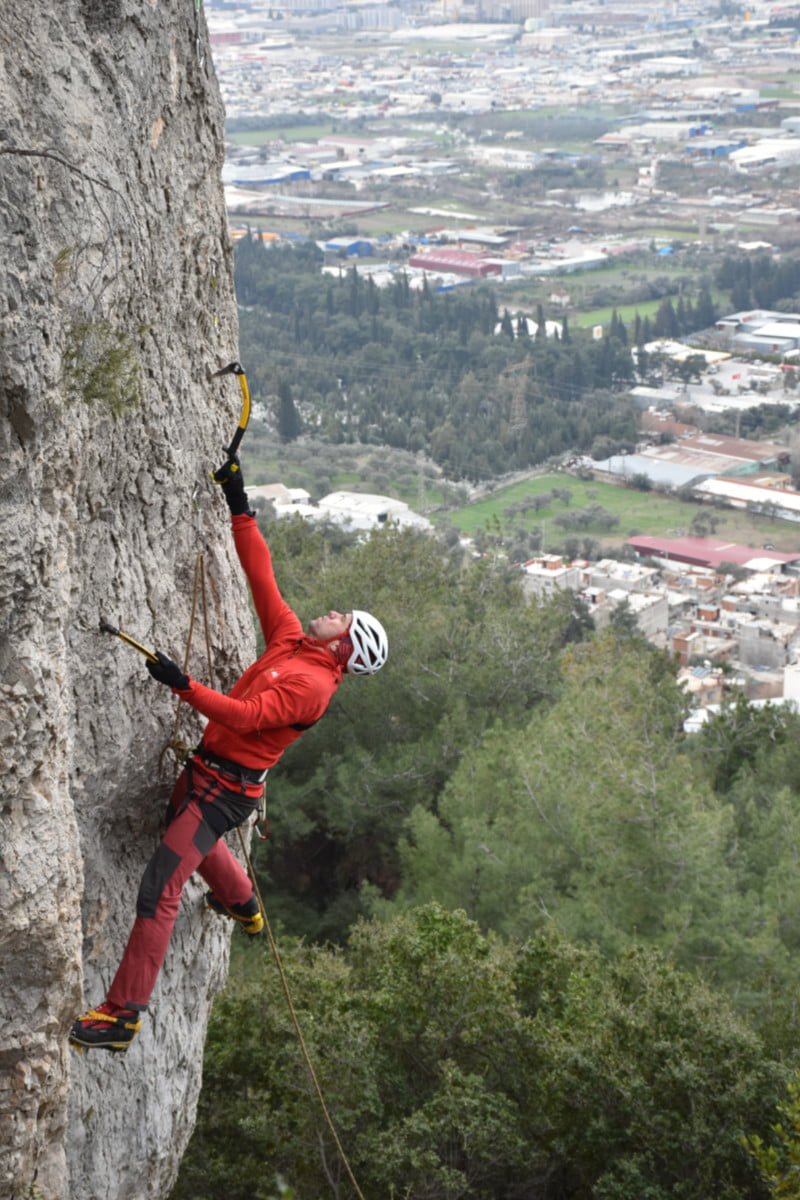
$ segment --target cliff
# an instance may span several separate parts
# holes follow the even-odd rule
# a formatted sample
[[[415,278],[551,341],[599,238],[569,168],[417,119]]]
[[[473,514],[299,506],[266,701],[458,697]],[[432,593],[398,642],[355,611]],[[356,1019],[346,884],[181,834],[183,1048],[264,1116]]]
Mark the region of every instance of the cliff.
[[[103,616],[181,660],[189,625],[197,552],[203,550],[210,583],[210,620],[217,684],[227,685],[254,648],[243,582],[232,554],[226,509],[207,475],[236,428],[240,396],[234,380],[210,380],[211,372],[237,356],[236,317],[221,187],[222,114],[201,14],[192,0],[8,0],[0,29],[0,395],[4,418],[0,430],[0,620],[0,743],[3,767],[0,896],[0,1197],[84,1200],[127,1200],[167,1196],[192,1127],[209,1003],[225,976],[228,930],[201,910],[202,888],[192,882],[184,897],[172,946],[141,1035],[126,1055],[70,1052],[65,1039],[74,1016],[103,997],[132,922],[139,877],[158,840],[160,820],[175,768],[159,772],[159,756],[172,728],[175,700],[149,678],[140,655],[96,631]],[[208,679],[201,628],[189,666],[199,678]],[[183,733],[195,737],[199,727],[186,718]]]

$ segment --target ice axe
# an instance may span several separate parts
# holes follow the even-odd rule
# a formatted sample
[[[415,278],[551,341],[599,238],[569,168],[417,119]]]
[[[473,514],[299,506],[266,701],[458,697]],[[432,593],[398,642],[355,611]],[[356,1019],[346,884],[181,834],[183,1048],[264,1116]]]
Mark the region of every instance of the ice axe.
[[[237,428],[230,444],[225,451],[231,464],[231,471],[238,471],[238,464],[234,461],[237,451],[247,427],[250,418],[251,406],[249,388],[245,371],[238,361],[234,361],[213,374],[212,378],[222,377],[231,374],[237,376],[242,396],[242,407]]]
[[[144,646],[129,634],[106,621],[101,619],[99,625],[100,631],[117,637],[125,643],[137,651],[150,661],[156,663],[158,662],[158,657],[154,651]]]

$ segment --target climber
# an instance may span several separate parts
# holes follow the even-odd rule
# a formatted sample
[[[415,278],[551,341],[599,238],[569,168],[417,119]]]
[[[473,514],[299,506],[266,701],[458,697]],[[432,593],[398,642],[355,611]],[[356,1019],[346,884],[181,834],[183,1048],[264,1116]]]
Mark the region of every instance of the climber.
[[[125,1051],[137,1033],[166,953],[184,884],[196,869],[209,887],[205,904],[214,912],[237,921],[250,936],[260,933],[264,922],[251,881],[221,837],[256,812],[268,770],[300,735],[323,716],[344,675],[372,675],[384,665],[389,650],[382,623],[368,613],[331,611],[310,621],[304,634],[301,622],[282,597],[274,577],[269,550],[250,509],[239,461],[232,459],[214,473],[230,509],[235,547],[248,581],[266,645],[265,653],[245,671],[227,696],[191,679],[177,664],[159,651],[147,665],[150,674],[208,719],[199,748],[193,751],[176,783],[170,803],[168,829],[143,875],[137,901],[137,915],[122,960],[104,1002],[75,1020],[69,1040],[75,1047]]]

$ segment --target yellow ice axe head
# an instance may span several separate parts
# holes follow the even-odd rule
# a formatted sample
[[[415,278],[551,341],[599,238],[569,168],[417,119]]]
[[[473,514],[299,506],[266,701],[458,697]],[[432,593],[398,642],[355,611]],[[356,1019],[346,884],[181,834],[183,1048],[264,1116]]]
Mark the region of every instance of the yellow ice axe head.
[[[101,632],[110,634],[119,638],[125,643],[140,653],[151,662],[158,662],[158,658],[155,652],[141,644],[129,634],[122,630],[101,619],[99,626]]]
[[[251,404],[249,389],[246,374],[240,363],[236,361],[231,363],[214,373],[214,378],[234,374],[238,380],[242,397],[242,407],[238,426],[230,445],[225,449],[230,461],[234,459],[240,443],[245,432],[250,418]],[[232,470],[238,469],[234,462]]]

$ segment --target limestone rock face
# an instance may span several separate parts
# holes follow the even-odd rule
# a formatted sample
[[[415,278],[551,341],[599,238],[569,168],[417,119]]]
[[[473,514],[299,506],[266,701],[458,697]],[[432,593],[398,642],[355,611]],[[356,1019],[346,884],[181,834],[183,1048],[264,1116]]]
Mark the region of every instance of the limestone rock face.
[[[208,477],[235,429],[241,401],[235,379],[210,380],[211,372],[237,356],[236,317],[221,187],[222,114],[200,7],[191,0],[4,0],[0,33],[0,601],[0,1197],[91,1200],[167,1197],[193,1124],[208,1007],[226,972],[228,930],[202,910],[199,884],[187,887],[166,964],[139,1039],[126,1055],[76,1054],[65,1042],[73,1018],[105,995],[132,921],[140,874],[158,842],[161,815],[175,772],[170,755],[163,773],[158,758],[173,728],[175,699],[149,677],[139,654],[97,630],[102,616],[181,661],[188,634],[198,551],[204,554],[214,666],[211,677],[200,620],[189,662],[190,673],[225,689],[255,651],[244,582],[234,558],[225,503]],[[191,742],[200,732],[196,718],[183,716],[181,734]]]

